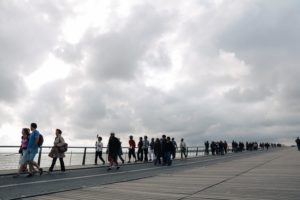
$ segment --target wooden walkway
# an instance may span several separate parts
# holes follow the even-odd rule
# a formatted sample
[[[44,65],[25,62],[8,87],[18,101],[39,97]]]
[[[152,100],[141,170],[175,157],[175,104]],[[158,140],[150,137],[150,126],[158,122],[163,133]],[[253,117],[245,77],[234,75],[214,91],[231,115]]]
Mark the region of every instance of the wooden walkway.
[[[64,199],[81,200],[85,199],[122,200],[149,200],[174,200],[188,199],[191,200],[211,199],[224,200],[234,200],[238,199],[251,200],[258,199],[279,200],[300,199],[300,153],[293,147],[288,149],[275,151],[235,160],[231,162],[226,162],[204,167],[197,167],[170,173],[166,172],[157,176],[127,182],[123,182],[96,187],[86,188],[31,198],[29,199],[44,200],[60,200]]]

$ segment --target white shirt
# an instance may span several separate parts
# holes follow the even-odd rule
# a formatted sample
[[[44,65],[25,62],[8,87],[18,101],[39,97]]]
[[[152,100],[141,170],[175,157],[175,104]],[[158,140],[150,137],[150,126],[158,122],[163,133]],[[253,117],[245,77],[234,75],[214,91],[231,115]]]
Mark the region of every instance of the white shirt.
[[[180,148],[186,148],[186,145],[184,141],[183,140],[180,144]]]
[[[95,147],[96,145],[96,151],[98,152],[102,151],[103,145],[103,144],[104,143],[97,141]]]

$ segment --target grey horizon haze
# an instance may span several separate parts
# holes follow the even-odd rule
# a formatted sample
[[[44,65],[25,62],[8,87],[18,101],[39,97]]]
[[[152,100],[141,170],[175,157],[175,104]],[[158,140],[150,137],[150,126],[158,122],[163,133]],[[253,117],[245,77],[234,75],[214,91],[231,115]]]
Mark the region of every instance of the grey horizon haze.
[[[175,137],[177,141],[183,136],[189,145],[202,145],[205,140],[271,141],[292,144],[300,132],[300,65],[300,0],[222,0],[180,1],[176,0],[156,1],[87,0],[49,1],[27,0],[21,1],[0,1],[0,145],[19,145],[22,127],[28,127],[31,122],[36,122],[39,129],[45,137],[45,145],[51,145],[54,139],[54,129],[60,128],[69,145],[93,146],[97,134],[101,135],[106,143],[110,132],[114,131],[123,141],[123,146],[127,145],[128,136],[132,134],[136,140],[141,136],[159,137],[163,134]]]

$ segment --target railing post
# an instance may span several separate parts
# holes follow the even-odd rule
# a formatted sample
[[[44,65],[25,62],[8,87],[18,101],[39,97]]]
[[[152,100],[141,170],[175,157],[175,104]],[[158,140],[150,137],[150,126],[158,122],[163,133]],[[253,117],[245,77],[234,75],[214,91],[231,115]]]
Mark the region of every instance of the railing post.
[[[38,165],[40,166],[41,161],[42,147],[40,147],[40,149],[38,159]]]
[[[189,149],[188,151],[189,148],[187,146],[186,153],[186,154],[188,158]]]
[[[197,157],[198,155],[198,148],[197,146],[196,155]]]
[[[84,153],[83,158],[82,165],[85,165],[86,155],[86,148],[87,150],[86,146],[84,149]]]

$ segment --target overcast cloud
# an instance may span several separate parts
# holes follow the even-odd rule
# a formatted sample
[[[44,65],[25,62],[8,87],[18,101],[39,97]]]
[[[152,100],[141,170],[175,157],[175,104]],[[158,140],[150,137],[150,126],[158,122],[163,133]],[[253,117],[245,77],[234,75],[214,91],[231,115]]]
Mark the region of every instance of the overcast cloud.
[[[81,1],[11,1],[0,1],[0,136],[1,144],[18,145],[21,129],[28,126],[33,121],[38,123],[39,129],[45,136],[45,144],[52,144],[55,128],[62,129],[65,138],[70,145],[93,145],[96,134],[102,135],[106,141],[110,132],[113,131],[125,141],[130,133],[137,137],[145,135],[156,137],[166,134],[178,138],[185,137],[189,145],[203,144],[203,140],[253,140],[292,143],[295,137],[299,136],[300,122],[300,66],[300,2],[296,0],[252,0],[154,1],[99,1],[95,0]]]

